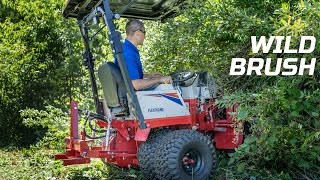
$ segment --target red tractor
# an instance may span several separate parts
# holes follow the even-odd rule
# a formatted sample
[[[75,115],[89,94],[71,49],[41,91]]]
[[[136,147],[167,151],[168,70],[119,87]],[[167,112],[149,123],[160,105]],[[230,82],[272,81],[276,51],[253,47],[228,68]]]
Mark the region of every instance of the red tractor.
[[[96,108],[96,112],[78,110],[77,102],[71,101],[71,113],[70,136],[66,138],[66,154],[56,155],[55,159],[62,159],[65,165],[90,163],[90,158],[100,158],[106,163],[124,167],[136,166],[140,168],[142,173],[146,179],[207,179],[211,177],[217,164],[215,149],[232,150],[239,146],[243,140],[243,134],[235,134],[231,113],[236,111],[236,106],[220,109],[214,105],[217,91],[214,81],[206,72],[195,72],[188,70],[177,71],[170,74],[173,79],[174,84],[161,84],[152,91],[135,91],[132,85],[124,59],[120,32],[115,30],[114,21],[121,17],[130,17],[153,20],[159,20],[175,16],[178,9],[184,7],[187,0],[68,0],[63,12],[65,18],[77,17],[85,48],[84,56],[85,64],[90,74]],[[112,51],[118,60],[120,68],[111,62],[104,63],[98,69],[98,75],[104,94],[104,99],[99,99],[95,75],[94,63],[90,46],[90,40],[87,27],[101,17],[108,29],[109,42],[112,47]],[[78,134],[78,115],[80,111],[86,115],[83,130]],[[91,135],[86,132],[90,128]]]

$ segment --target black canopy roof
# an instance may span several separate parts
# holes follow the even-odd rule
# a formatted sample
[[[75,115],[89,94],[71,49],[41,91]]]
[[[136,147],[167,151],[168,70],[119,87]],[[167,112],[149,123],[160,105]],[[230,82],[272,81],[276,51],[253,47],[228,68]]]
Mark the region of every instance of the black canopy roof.
[[[120,16],[130,18],[147,19],[154,20],[160,19],[162,20],[177,15],[180,9],[182,9],[184,4],[186,4],[187,0],[136,0],[136,2],[131,5],[125,12]],[[85,15],[89,13],[93,8],[101,4],[102,0],[66,0],[66,2],[63,11],[63,16],[67,18],[71,17],[76,18],[80,18]],[[111,9],[114,13],[118,13],[129,4],[132,0],[109,0],[110,5]]]

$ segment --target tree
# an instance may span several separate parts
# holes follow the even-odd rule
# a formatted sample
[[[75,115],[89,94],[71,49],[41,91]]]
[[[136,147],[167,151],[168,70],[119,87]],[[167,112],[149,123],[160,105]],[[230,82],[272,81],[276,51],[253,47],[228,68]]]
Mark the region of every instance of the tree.
[[[65,107],[66,102],[81,88],[81,84],[75,84],[74,81],[77,77],[83,76],[84,72],[81,68],[81,59],[80,53],[74,56],[72,51],[80,51],[79,39],[74,28],[75,26],[74,22],[67,21],[62,19],[61,13],[62,1],[47,0],[46,2],[40,1],[5,1],[1,1],[0,20],[0,55],[1,66],[0,77],[0,99],[1,103],[0,112],[0,129],[2,137],[1,145],[7,145],[12,143],[24,146],[34,141],[40,135],[45,132],[43,128],[35,127],[30,129],[23,126],[21,123],[20,111],[27,108],[43,109],[45,105],[51,104],[61,107]]]

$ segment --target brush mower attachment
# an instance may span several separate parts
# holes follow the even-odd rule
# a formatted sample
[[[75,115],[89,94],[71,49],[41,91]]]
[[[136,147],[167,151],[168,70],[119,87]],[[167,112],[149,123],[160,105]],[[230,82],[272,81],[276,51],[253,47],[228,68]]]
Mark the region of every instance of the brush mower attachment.
[[[66,154],[61,154],[55,155],[55,160],[62,160],[65,165],[82,164],[86,164],[90,163],[90,158],[99,158],[108,159],[109,162],[114,162],[119,161],[118,165],[120,166],[124,162],[126,167],[128,164],[137,165],[138,163],[136,156],[136,151],[131,151],[126,148],[122,150],[117,149],[111,150],[112,148],[108,147],[109,141],[113,139],[110,135],[115,132],[115,128],[111,128],[111,119],[99,114],[88,111],[84,111],[78,109],[77,102],[72,101],[70,107],[71,111],[70,132],[70,136],[66,138]],[[80,134],[80,139],[78,133],[78,113],[81,111],[86,117],[83,129]],[[93,133],[93,135],[88,135],[86,131],[86,124],[89,124],[90,128],[94,132],[104,133],[104,136],[97,136]],[[95,125],[106,128],[106,130],[96,130],[96,127],[93,127],[89,121],[94,120],[95,118]],[[130,134],[125,132],[120,129],[121,133],[125,134],[126,140],[130,142]],[[94,141],[99,139],[100,145],[93,145]],[[137,123],[130,124],[138,127]],[[121,126],[126,126],[125,124],[121,124]],[[113,126],[117,126],[116,124]],[[121,159],[120,161],[117,159]]]

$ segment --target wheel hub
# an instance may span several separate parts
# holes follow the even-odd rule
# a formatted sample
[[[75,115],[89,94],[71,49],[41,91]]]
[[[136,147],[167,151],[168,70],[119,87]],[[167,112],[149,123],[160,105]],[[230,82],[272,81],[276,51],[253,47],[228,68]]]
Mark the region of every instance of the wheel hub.
[[[187,151],[184,155],[182,159],[182,165],[184,170],[187,174],[192,175],[197,174],[201,172],[204,166],[203,163],[203,159],[204,161],[202,154],[200,154],[200,152],[195,149],[190,149],[192,150]]]

